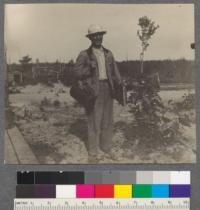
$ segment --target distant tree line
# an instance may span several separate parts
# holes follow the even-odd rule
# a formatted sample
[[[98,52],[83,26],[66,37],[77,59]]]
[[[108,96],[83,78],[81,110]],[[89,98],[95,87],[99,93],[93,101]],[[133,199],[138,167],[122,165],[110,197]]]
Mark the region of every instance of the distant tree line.
[[[180,59],[178,60],[157,60],[145,61],[143,62],[144,70],[143,74],[147,74],[158,73],[161,83],[194,83],[195,77],[195,62],[184,59]],[[65,86],[71,86],[75,80],[73,68],[74,64],[73,59],[67,63],[54,62],[52,63],[41,63],[41,61],[39,66],[45,66],[45,71],[39,75],[41,78],[38,78],[37,81],[33,80],[32,69],[38,65],[36,63],[24,62],[20,62],[20,64],[8,64],[9,73],[17,70],[23,73],[24,77],[24,84],[29,84],[30,81],[35,82],[33,83],[41,82],[43,77],[53,77],[55,82],[59,79]],[[141,71],[141,65],[139,60],[134,61],[127,61],[117,62],[118,67],[121,74],[124,79],[129,82],[136,81],[140,77]],[[58,76],[54,76],[56,71]],[[55,70],[52,72],[52,68]]]
[[[153,61],[155,60],[148,61],[144,61],[144,74],[158,73],[160,78],[160,82],[163,83],[193,83],[195,79],[195,62],[184,59],[180,59],[178,60],[159,60]],[[137,80],[137,79],[140,75],[140,62],[139,60],[137,61],[127,61],[119,62],[117,63],[120,71],[121,75],[128,80]]]

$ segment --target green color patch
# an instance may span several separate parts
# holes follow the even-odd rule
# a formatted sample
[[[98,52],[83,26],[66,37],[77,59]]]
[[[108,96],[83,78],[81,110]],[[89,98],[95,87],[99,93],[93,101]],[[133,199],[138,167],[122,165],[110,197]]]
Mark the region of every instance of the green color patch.
[[[133,185],[132,190],[132,197],[135,198],[151,198],[152,196],[152,185],[144,184],[135,184],[137,185]]]

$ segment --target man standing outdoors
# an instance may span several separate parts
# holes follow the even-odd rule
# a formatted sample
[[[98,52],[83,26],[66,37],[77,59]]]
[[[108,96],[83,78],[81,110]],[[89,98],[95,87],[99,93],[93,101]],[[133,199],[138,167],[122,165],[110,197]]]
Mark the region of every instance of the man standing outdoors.
[[[91,45],[88,49],[81,52],[76,60],[75,69],[74,69],[77,80],[81,81],[82,80],[87,81],[87,83],[94,92],[95,98],[93,106],[88,110],[86,112],[88,120],[88,145],[89,161],[97,162],[104,156],[111,157],[112,142],[113,118],[113,99],[116,94],[115,88],[122,83],[121,77],[112,53],[111,51],[107,49],[102,46],[103,36],[106,32],[101,26],[97,25],[91,25],[88,30],[88,34],[85,36],[91,41]]]

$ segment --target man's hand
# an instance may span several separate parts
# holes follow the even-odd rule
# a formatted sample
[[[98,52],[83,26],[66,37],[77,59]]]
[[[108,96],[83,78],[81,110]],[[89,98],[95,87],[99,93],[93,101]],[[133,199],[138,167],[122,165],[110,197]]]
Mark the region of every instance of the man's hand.
[[[121,85],[125,87],[127,86],[127,83],[125,79],[122,79]]]
[[[121,79],[118,83],[118,85],[126,87],[127,85],[126,80],[125,79]]]

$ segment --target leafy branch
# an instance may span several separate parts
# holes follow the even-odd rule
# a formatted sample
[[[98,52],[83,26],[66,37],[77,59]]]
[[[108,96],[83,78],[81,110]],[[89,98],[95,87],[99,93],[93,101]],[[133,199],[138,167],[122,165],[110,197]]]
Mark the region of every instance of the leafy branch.
[[[137,36],[138,36],[141,42],[142,48],[142,50],[140,54],[141,68],[141,73],[143,73],[143,66],[144,54],[150,44],[149,45],[149,41],[155,33],[156,31],[159,27],[159,25],[156,25],[155,22],[150,19],[146,16],[142,16],[144,17],[139,18],[139,23],[137,24],[141,27],[140,28],[137,32]]]

